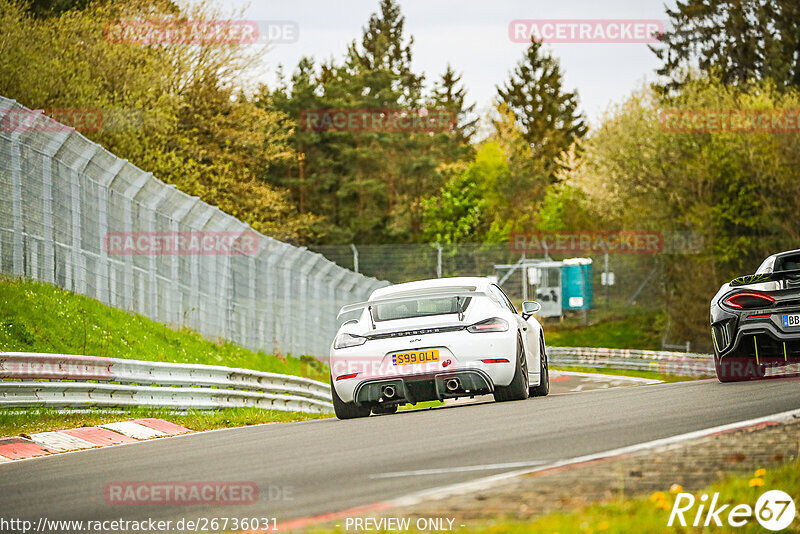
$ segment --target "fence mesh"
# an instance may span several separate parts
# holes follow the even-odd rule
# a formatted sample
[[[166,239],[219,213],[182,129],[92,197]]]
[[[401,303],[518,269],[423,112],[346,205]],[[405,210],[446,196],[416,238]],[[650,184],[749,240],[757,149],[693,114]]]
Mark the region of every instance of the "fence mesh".
[[[243,223],[217,209],[179,191],[112,154],[75,131],[60,127],[56,122],[42,116],[35,131],[7,128],[0,131],[0,273],[47,282],[172,326],[191,328],[212,339],[226,339],[255,350],[325,356],[338,326],[336,315],[342,304],[365,300],[374,289],[388,284],[339,266],[317,253],[257,234]],[[152,235],[238,235],[237,241],[253,235],[257,245],[248,251],[219,254],[180,253],[151,249],[149,253],[117,254],[108,245],[108,236],[116,233],[125,236]],[[0,97],[0,125],[7,113],[30,112],[13,101]]]

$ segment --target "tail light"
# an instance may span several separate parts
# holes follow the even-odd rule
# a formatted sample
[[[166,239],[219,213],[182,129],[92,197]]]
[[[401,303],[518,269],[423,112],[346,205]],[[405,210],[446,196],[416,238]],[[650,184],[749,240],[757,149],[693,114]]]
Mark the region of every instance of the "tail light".
[[[481,361],[484,363],[509,363],[509,360],[505,358],[492,358],[490,359],[482,359]]]
[[[352,373],[350,374],[341,375],[337,377],[336,376],[336,381],[345,380],[354,378],[359,374],[357,373]]]
[[[767,307],[772,305],[775,301],[775,299],[768,295],[752,292],[742,292],[730,296],[724,299],[724,303],[734,308],[741,309],[750,309]]]
[[[479,322],[469,326],[465,329],[471,333],[494,332],[502,332],[507,331],[509,327],[508,322],[501,318],[494,317]]]
[[[334,347],[336,349],[340,349],[362,345],[367,341],[366,337],[362,336],[355,335],[347,333],[342,333],[335,338]]]

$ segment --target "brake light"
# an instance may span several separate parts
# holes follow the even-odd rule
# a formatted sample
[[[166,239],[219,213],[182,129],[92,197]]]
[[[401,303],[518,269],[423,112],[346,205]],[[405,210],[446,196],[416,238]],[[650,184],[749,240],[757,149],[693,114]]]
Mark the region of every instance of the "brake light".
[[[758,315],[750,315],[746,318],[750,319],[767,318],[768,318],[772,315],[770,314],[760,314]]]
[[[358,373],[354,373],[350,374],[347,374],[338,376],[336,379],[336,381],[351,379],[356,377]]]
[[[482,359],[481,361],[488,364],[493,363],[509,363],[509,360],[505,358],[495,358],[491,359]]]
[[[741,292],[728,297],[724,301],[724,303],[732,307],[739,309],[746,309],[770,306],[775,302],[775,299],[768,295],[752,292]]]
[[[508,330],[508,322],[501,318],[494,317],[479,322],[469,326],[466,330],[471,333],[490,332],[503,332]]]

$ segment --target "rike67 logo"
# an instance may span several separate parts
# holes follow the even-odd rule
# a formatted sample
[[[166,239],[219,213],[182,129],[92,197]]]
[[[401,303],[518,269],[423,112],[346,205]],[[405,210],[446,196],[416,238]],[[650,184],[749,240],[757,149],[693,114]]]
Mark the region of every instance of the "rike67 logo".
[[[760,496],[753,507],[748,504],[719,504],[719,493],[714,493],[711,498],[706,494],[701,495],[698,500],[691,493],[679,493],[673,505],[667,525],[703,527],[716,526],[742,527],[754,519],[764,528],[771,531],[777,531],[785,529],[794,521],[796,513],[795,504],[791,496],[781,490],[769,490]]]

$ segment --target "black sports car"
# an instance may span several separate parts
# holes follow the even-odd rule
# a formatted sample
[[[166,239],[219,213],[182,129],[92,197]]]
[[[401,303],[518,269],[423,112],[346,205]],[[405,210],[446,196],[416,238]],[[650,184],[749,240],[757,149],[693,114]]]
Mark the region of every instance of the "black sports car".
[[[776,367],[800,362],[800,249],[773,254],[765,259],[755,274],[739,277],[722,286],[711,302],[711,331],[715,352],[715,366],[718,379],[722,382],[741,381],[764,377],[768,367]]]

